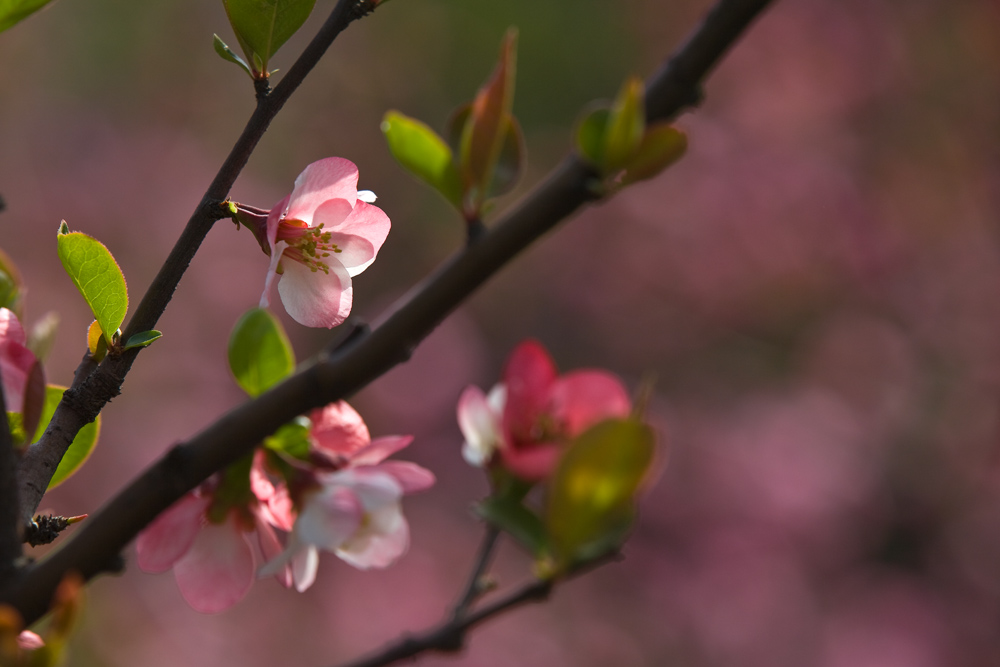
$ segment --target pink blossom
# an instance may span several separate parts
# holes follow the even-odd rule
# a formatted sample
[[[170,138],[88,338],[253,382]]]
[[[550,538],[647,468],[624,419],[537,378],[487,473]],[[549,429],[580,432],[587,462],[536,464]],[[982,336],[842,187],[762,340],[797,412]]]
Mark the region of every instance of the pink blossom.
[[[24,409],[26,394],[30,391],[44,391],[44,378],[40,364],[33,353],[26,346],[26,334],[16,315],[8,308],[0,308],[0,374],[2,374],[2,385],[7,412],[21,413]]]
[[[244,514],[239,508],[228,509],[222,522],[213,522],[208,515],[213,501],[210,486],[204,485],[199,489],[187,494],[157,518],[137,537],[138,566],[147,573],[160,573],[172,568],[182,596],[197,612],[216,613],[229,608],[246,596],[255,578],[256,559],[248,534],[255,531],[265,560],[281,553],[281,546],[273,529],[255,505]],[[290,574],[284,569],[274,573],[283,584],[290,585]]]
[[[578,370],[559,376],[554,363],[545,348],[535,341],[527,340],[514,349],[506,363],[502,383],[493,389],[488,397],[475,387],[467,388],[459,401],[458,420],[466,441],[463,451],[466,460],[476,466],[490,460],[494,451],[498,451],[502,466],[526,481],[539,481],[551,474],[567,442],[597,422],[607,418],[628,416],[630,401],[621,379],[604,370]]]
[[[370,192],[357,192],[358,168],[351,162],[342,158],[328,158],[309,164],[296,180],[293,191],[272,208],[267,218],[264,237],[256,231],[271,258],[260,307],[268,306],[271,285],[278,274],[282,276],[278,284],[278,293],[289,315],[303,325],[315,327],[333,327],[343,322],[351,311],[353,297],[351,279],[366,269],[374,260],[390,229],[390,221],[382,210],[370,204],[375,198]]]
[[[402,461],[385,461],[387,457],[410,444],[413,436],[393,436],[370,440],[367,428],[356,411],[343,401],[311,412],[313,454],[323,471],[315,473],[298,500],[299,512],[291,531],[285,551],[276,559],[262,568],[260,574],[265,576],[290,566],[296,590],[305,591],[315,580],[320,550],[330,551],[350,564],[361,569],[387,567],[406,552],[409,541],[409,529],[400,505],[403,494],[428,489],[434,482],[433,474],[416,464]]]

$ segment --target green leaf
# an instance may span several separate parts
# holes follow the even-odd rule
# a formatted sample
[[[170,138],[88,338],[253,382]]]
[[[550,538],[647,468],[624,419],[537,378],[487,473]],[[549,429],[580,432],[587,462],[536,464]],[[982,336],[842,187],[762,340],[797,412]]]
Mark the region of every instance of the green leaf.
[[[312,11],[316,0],[222,0],[235,34],[246,56],[246,61],[253,64],[255,73],[265,76],[268,62],[273,54],[301,27]]]
[[[604,137],[611,111],[605,107],[594,109],[586,114],[576,127],[576,147],[581,156],[594,167],[601,168],[604,161]]]
[[[547,550],[547,543],[546,532],[541,520],[536,514],[519,502],[507,497],[492,496],[475,505],[474,510],[479,516],[503,531],[509,534],[535,557],[543,555]]]
[[[256,307],[244,314],[234,328],[229,341],[228,356],[230,368],[238,384],[252,397],[258,396],[293,372],[295,364],[294,352],[283,328],[276,318],[267,311]]]
[[[467,216],[477,216],[493,177],[493,172],[505,138],[507,125],[513,102],[516,65],[517,31],[512,27],[505,35],[498,64],[491,77],[478,92],[472,104],[470,116],[464,125],[459,152],[460,171],[465,189],[470,201],[466,202],[470,210],[466,211]]]
[[[20,304],[23,287],[23,282],[16,266],[6,253],[0,250],[0,307],[8,308],[20,317]]]
[[[638,150],[625,166],[625,172],[621,184],[626,185],[654,177],[683,156],[687,147],[687,139],[684,133],[664,122],[653,125],[648,128]]]
[[[31,14],[48,4],[51,0],[0,0],[0,32],[6,30],[24,19]]]
[[[118,265],[109,250],[99,241],[83,233],[62,231],[65,227],[64,221],[57,236],[59,257],[65,269],[91,309],[109,345],[113,343],[113,337],[124,320],[128,305],[126,282]]]
[[[101,419],[99,415],[95,421],[84,425],[79,431],[57,467],[47,489],[53,489],[77,471],[84,464],[96,445],[99,436]],[[46,389],[45,396],[45,401],[40,420],[32,442],[37,442],[45,431],[66,388],[50,384]]]
[[[225,60],[236,64],[245,70],[248,75],[253,76],[250,66],[241,58],[231,50],[228,46],[217,34],[213,34],[213,46],[216,53]]]
[[[634,512],[634,498],[652,461],[654,450],[654,437],[651,429],[642,423],[628,419],[614,419],[600,422],[577,437],[561,460],[549,484],[546,526],[558,567],[564,567],[599,555],[619,545],[630,526]]]
[[[123,348],[125,350],[141,347],[145,347],[149,345],[154,341],[163,336],[162,332],[155,330],[147,330],[149,331],[140,332],[130,337]]]
[[[381,129],[386,138],[390,151],[395,159],[406,169],[432,186],[457,208],[461,206],[462,188],[460,179],[451,150],[441,137],[425,124],[395,111],[389,111],[385,115],[381,124]]]
[[[638,150],[645,131],[644,90],[643,82],[635,77],[631,77],[623,85],[611,108],[603,138],[604,142],[603,159],[601,166],[605,173],[615,173],[622,169]]]
[[[300,416],[291,422],[282,426],[272,435],[265,439],[265,447],[276,452],[283,453],[290,457],[301,460],[308,460],[311,447],[311,423],[308,418]]]

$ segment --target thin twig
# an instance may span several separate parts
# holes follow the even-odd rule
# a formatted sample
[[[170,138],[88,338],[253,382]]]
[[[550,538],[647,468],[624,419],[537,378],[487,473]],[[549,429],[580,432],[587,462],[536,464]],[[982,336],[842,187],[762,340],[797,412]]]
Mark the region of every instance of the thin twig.
[[[66,572],[74,569],[88,579],[99,573],[110,557],[119,553],[152,519],[204,479],[250,452],[264,437],[303,412],[349,396],[408,357],[414,348],[456,307],[498,271],[505,263],[596,196],[588,185],[596,176],[593,170],[571,155],[476,243],[468,246],[402,299],[370,334],[335,352],[321,354],[317,361],[262,395],[230,411],[185,444],[176,446],[123,489],[59,550],[37,564],[0,593],[0,600],[14,605],[30,625],[46,611],[52,591]],[[648,115],[651,120],[671,118],[689,105],[702,78],[770,0],[720,0],[688,42],[647,85],[647,101],[656,100]],[[106,361],[87,381],[103,377]],[[735,30],[730,14],[739,17],[741,30]]]
[[[487,523],[479,552],[476,559],[474,568],[467,581],[466,588],[452,612],[452,620],[459,620],[464,618],[471,607],[489,588],[484,578],[485,573],[494,555],[500,532],[496,527],[491,524]]]

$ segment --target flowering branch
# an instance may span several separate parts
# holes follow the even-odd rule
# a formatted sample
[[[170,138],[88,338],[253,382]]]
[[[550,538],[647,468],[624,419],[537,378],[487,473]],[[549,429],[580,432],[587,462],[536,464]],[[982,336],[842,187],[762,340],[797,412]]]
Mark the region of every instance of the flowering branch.
[[[257,89],[257,105],[240,136],[210,185],[125,329],[121,339],[127,340],[136,333],[152,329],[165,310],[180,280],[203,241],[216,221],[229,215],[218,204],[226,197],[270,123],[340,33],[354,20],[372,11],[375,5],[371,0],[339,0],[325,23],[273,91]],[[37,507],[55,470],[79,429],[96,418],[108,401],[117,395],[141,347],[116,355],[108,355],[96,370],[91,365],[83,372],[88,354],[55,412],[48,428],[40,440],[27,449],[17,467],[22,523],[28,523]]]
[[[304,411],[347,397],[409,357],[413,349],[456,307],[519,252],[597,196],[592,185],[599,174],[572,154],[488,232],[464,249],[402,299],[369,333],[363,330],[335,350],[324,351],[314,363],[257,398],[234,409],[187,442],[174,447],[111,500],[64,547],[33,567],[0,593],[0,601],[13,604],[30,624],[44,613],[55,587],[66,572],[76,569],[86,580],[98,574],[153,518],[209,476],[247,454],[266,436]],[[647,84],[647,118],[658,121],[671,118],[700,99],[700,83],[754,18],[769,4],[769,0],[720,0],[691,37]],[[115,395],[135,354],[126,353],[116,358],[110,357],[64,401],[78,429],[96,405]],[[154,324],[169,295],[147,296],[126,332],[126,336]],[[507,602],[508,606],[545,594],[551,583],[539,584]],[[171,292],[191,255],[178,251],[184,262],[174,270],[174,279],[153,282]],[[470,625],[483,619],[483,610],[469,618]],[[173,273],[166,266],[160,275]]]

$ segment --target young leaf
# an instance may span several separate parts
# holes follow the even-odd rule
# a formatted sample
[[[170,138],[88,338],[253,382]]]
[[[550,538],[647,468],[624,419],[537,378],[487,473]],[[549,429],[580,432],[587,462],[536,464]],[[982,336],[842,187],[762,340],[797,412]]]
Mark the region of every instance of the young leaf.
[[[107,353],[108,347],[99,324],[96,320],[89,326],[87,337],[88,348],[95,361],[99,362],[103,360]]]
[[[21,21],[31,14],[48,4],[52,0],[0,0],[0,33]]]
[[[59,257],[65,269],[91,309],[109,345],[113,343],[113,336],[123,322],[128,306],[126,282],[118,265],[108,249],[96,239],[78,232],[63,232],[64,221],[57,236]]]
[[[475,505],[474,510],[479,516],[510,535],[533,555],[537,557],[542,555],[546,550],[547,543],[545,529],[539,517],[522,504],[507,497],[492,496]]]
[[[687,147],[687,139],[685,134],[666,123],[658,123],[648,128],[637,151],[625,166],[625,173],[620,184],[626,185],[654,177],[683,156]]]
[[[643,82],[635,77],[631,77],[624,83],[615,100],[610,111],[604,135],[603,159],[601,163],[602,170],[609,174],[617,172],[623,168],[639,148],[645,131],[644,90]]]
[[[432,186],[457,208],[461,205],[461,182],[450,148],[433,130],[423,123],[395,111],[389,111],[384,116],[381,127],[393,157],[406,169]]]
[[[252,397],[256,397],[292,373],[295,365],[294,353],[283,327],[268,311],[256,307],[243,315],[234,328],[229,342],[228,357],[230,368],[238,384]]]
[[[236,64],[245,70],[248,75],[253,76],[250,66],[241,58],[231,50],[228,46],[217,34],[213,34],[213,45],[214,49],[223,59]]]
[[[268,61],[275,52],[301,27],[312,11],[316,0],[222,0],[231,24],[248,62],[253,64],[256,74],[266,78]]]
[[[90,455],[98,440],[101,422],[99,415],[95,421],[85,425],[80,429],[57,467],[47,489],[55,488],[79,469]],[[45,431],[66,388],[50,384],[46,389],[44,406],[32,442],[37,442]]]
[[[511,27],[507,33],[502,44],[499,62],[491,77],[478,92],[473,102],[470,115],[464,126],[460,147],[460,170],[466,191],[472,193],[473,207],[477,209],[485,197],[505,136],[507,120],[512,108],[516,67],[517,30]]]
[[[563,567],[595,556],[618,545],[629,527],[633,516],[634,497],[652,461],[654,450],[653,431],[647,426],[631,419],[611,419],[599,423],[576,438],[562,459],[550,482],[546,522],[546,526],[557,563]]]
[[[125,344],[123,350],[141,347],[145,347],[149,345],[154,341],[163,336],[162,332],[155,330],[147,330],[149,331],[140,332],[131,336]]]
[[[0,249],[0,307],[6,307],[20,317],[20,304],[23,282],[15,263]]]
[[[576,147],[581,156],[594,167],[600,169],[604,161],[604,138],[610,114],[610,110],[604,106],[589,111],[577,125],[576,134]]]

